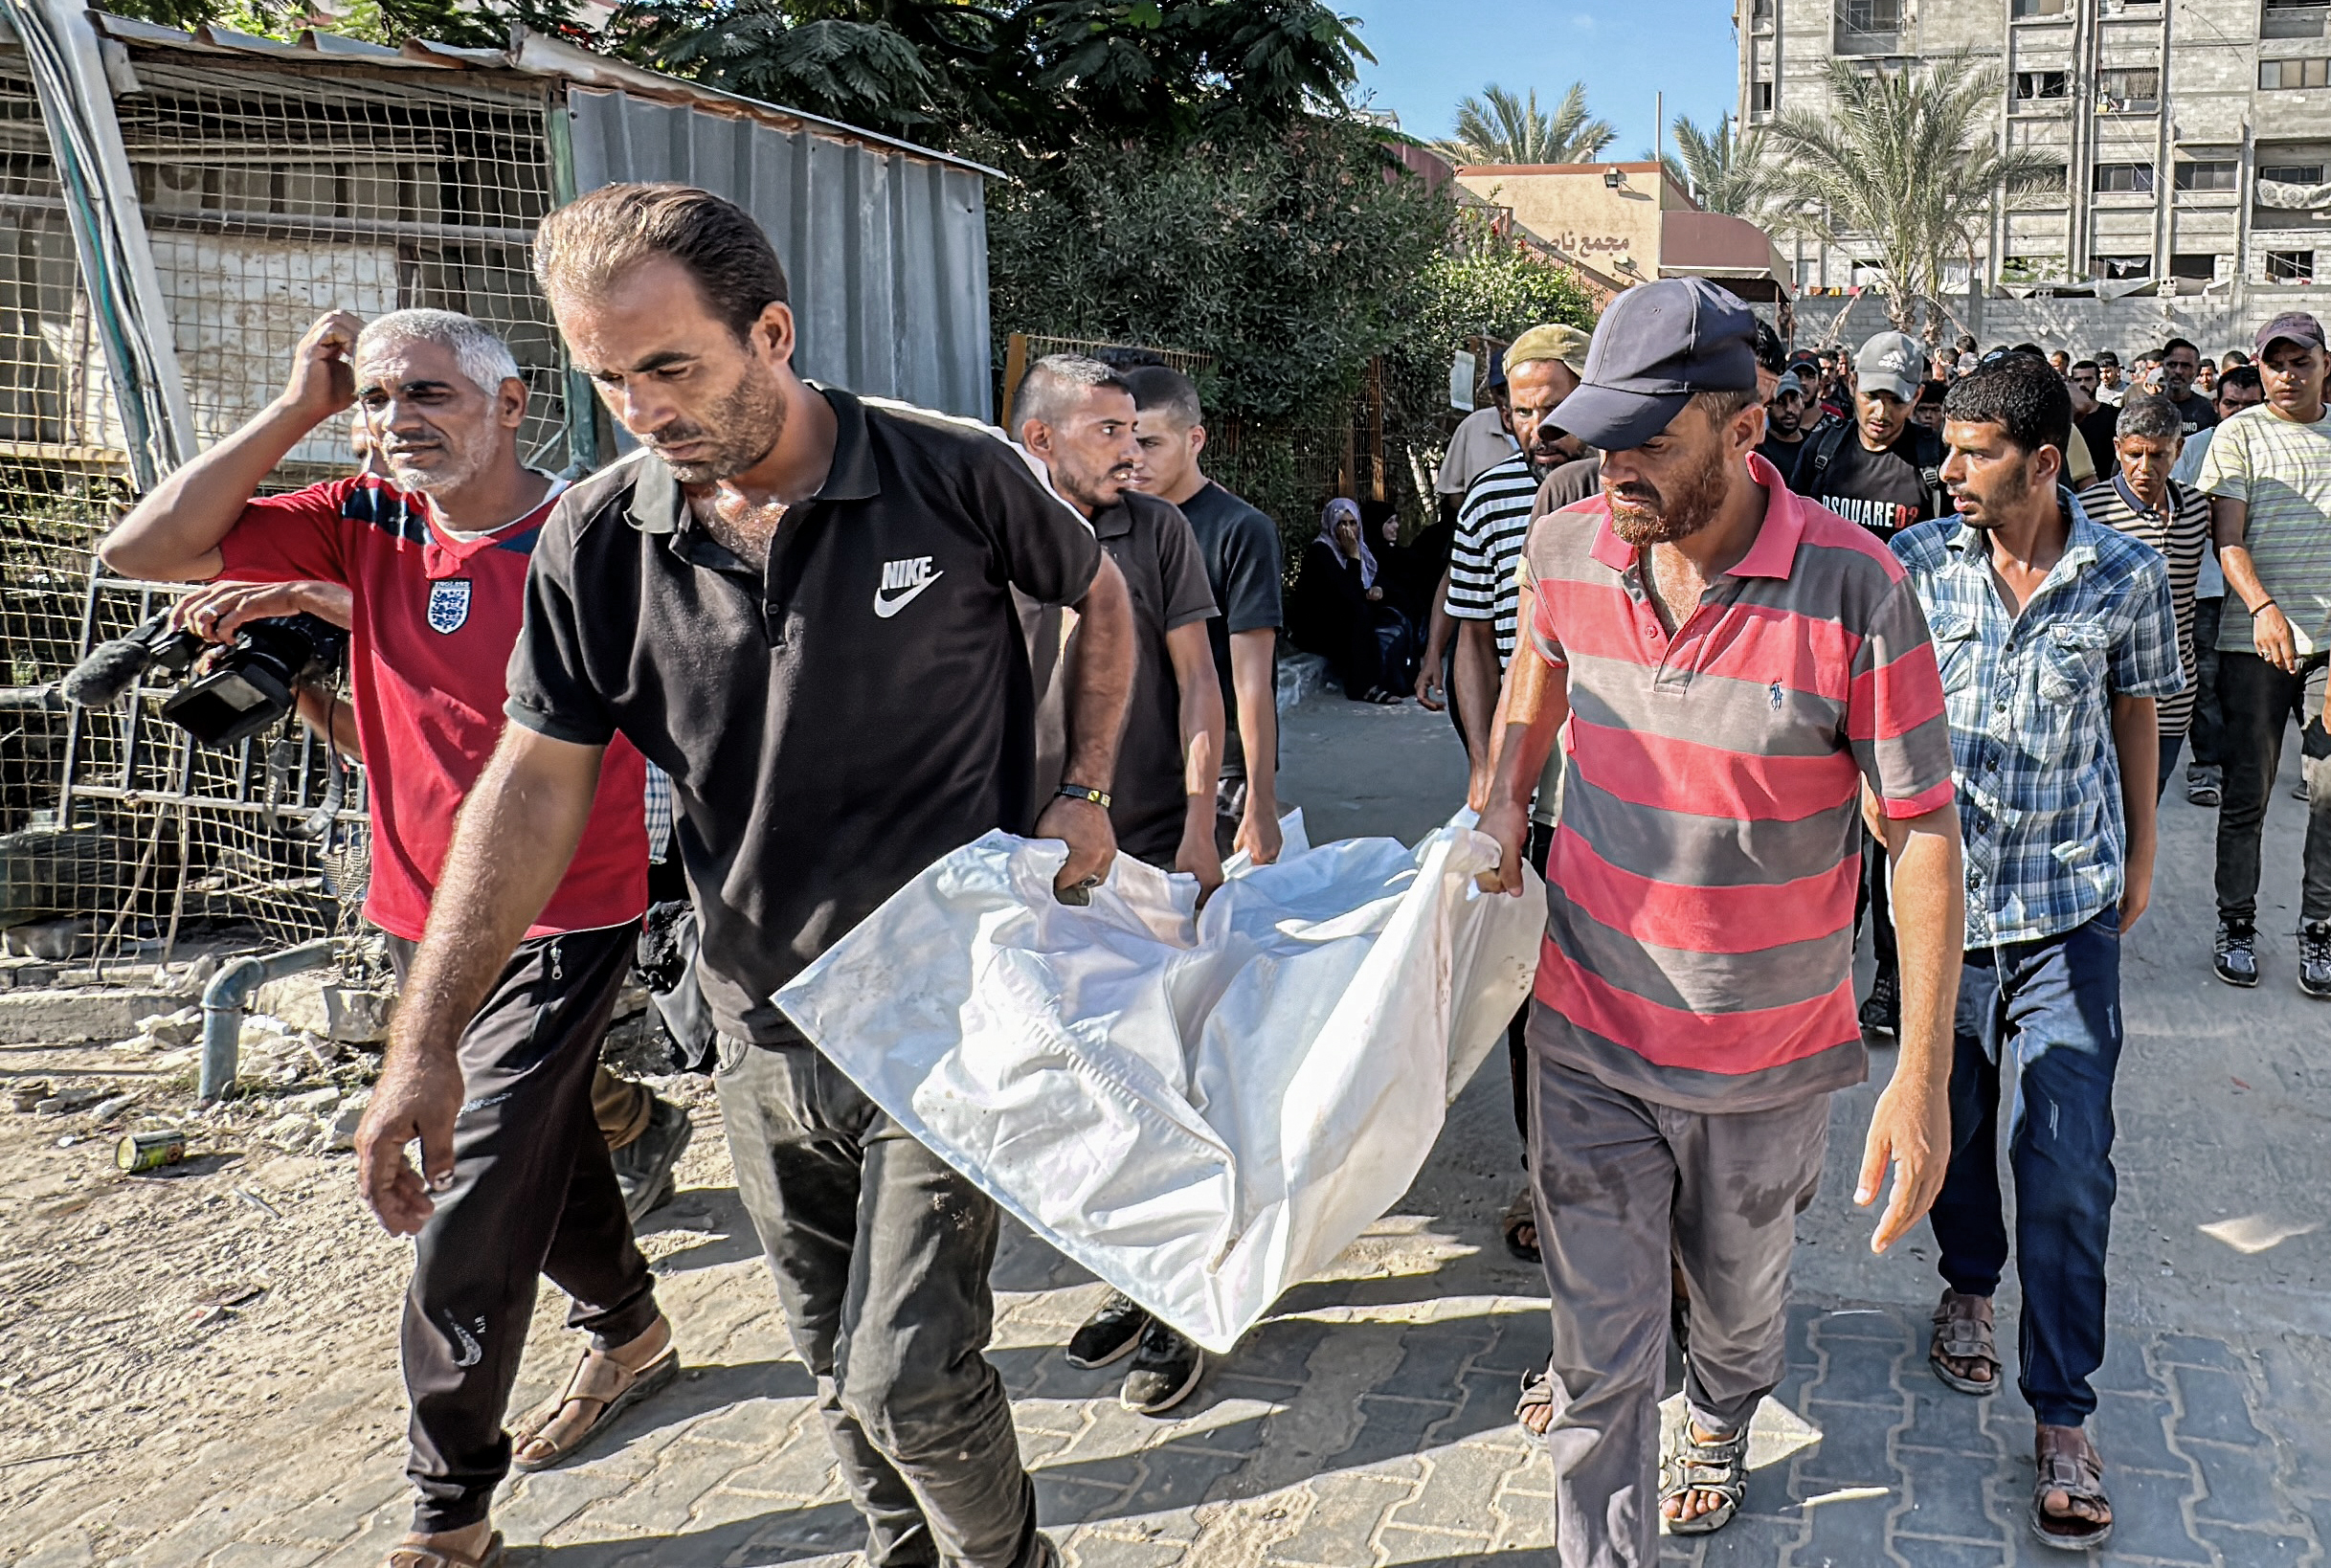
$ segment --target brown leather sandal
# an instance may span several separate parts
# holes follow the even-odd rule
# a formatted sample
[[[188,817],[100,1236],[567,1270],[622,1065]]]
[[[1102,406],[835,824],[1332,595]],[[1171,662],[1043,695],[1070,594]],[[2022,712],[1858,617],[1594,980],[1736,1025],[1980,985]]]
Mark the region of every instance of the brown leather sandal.
[[[1514,1413],[1517,1423],[1535,1438],[1543,1438],[1553,1420],[1552,1370],[1550,1366],[1524,1375]]]
[[[1991,1298],[1962,1294],[1946,1288],[1931,1317],[1935,1332],[1930,1342],[1929,1361],[1938,1379],[1956,1391],[1984,1397],[1998,1392],[2003,1367],[1997,1353]],[[1969,1378],[1946,1365],[1945,1357],[1963,1362],[1978,1361],[1988,1364],[1992,1375],[1987,1381]]]
[[[497,1532],[490,1536],[482,1553],[474,1557],[447,1548],[406,1543],[392,1548],[383,1568],[501,1568],[505,1561],[504,1541],[501,1533]]]
[[[563,1392],[532,1409],[512,1431],[512,1467],[528,1473],[555,1467],[584,1449],[624,1411],[672,1382],[681,1368],[676,1345],[672,1344],[634,1374],[601,1351],[586,1349]],[[570,1402],[597,1403],[598,1411],[562,1448],[544,1435]],[[549,1443],[550,1453],[530,1458],[524,1451],[537,1442]]]
[[[2030,1512],[2031,1533],[2043,1545],[2067,1552],[2083,1552],[2104,1545],[2114,1531],[2110,1501],[2101,1485],[2101,1458],[2082,1427],[2038,1425],[2035,1445],[2036,1477]],[[2062,1491],[2070,1502],[2102,1506],[2109,1515],[2101,1523],[2079,1514],[2049,1512],[2045,1502],[2051,1491]]]

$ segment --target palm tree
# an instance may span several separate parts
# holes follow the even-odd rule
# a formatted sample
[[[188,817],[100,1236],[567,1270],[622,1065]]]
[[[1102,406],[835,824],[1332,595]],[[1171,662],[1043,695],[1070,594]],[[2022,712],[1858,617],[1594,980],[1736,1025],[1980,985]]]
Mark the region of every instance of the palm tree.
[[[1466,97],[1458,106],[1455,135],[1434,146],[1458,163],[1529,165],[1591,162],[1618,134],[1606,121],[1588,117],[1583,82],[1573,82],[1550,116],[1540,109],[1534,87],[1524,99],[1495,84],[1487,85],[1481,98]]]
[[[1778,203],[1782,185],[1766,157],[1762,139],[1756,131],[1737,135],[1731,116],[1722,116],[1714,129],[1701,127],[1688,116],[1678,115],[1671,124],[1675,150],[1665,155],[1669,176],[1691,192],[1702,209],[1764,223]]]
[[[1929,340],[1939,339],[1944,321],[1939,297],[1946,261],[1965,258],[1972,273],[1977,243],[2001,202],[2018,190],[2063,174],[2061,159],[2028,148],[2003,150],[1986,123],[2002,88],[1998,73],[1961,55],[1938,59],[1921,68],[1864,75],[1844,58],[1830,61],[1829,87],[1836,110],[1827,119],[1802,110],[1782,115],[1763,128],[1778,179],[1789,197],[1783,222],[1822,242],[1874,258],[1890,318],[1898,329],[1910,331],[1923,304]]]

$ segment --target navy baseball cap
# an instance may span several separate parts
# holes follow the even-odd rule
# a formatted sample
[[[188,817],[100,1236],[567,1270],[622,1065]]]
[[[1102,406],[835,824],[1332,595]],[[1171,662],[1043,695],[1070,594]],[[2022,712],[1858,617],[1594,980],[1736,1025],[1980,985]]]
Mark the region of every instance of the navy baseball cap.
[[[1485,376],[1485,385],[1491,390],[1503,389],[1508,385],[1508,378],[1504,370],[1504,349],[1493,349],[1490,353]]]
[[[1696,392],[1751,391],[1759,385],[1755,348],[1757,318],[1737,297],[1700,278],[1661,280],[1621,293],[1604,311],[1593,336],[1580,387],[1565,398],[1559,411],[1561,427],[1588,444],[1608,451],[1632,450],[1664,430]]]

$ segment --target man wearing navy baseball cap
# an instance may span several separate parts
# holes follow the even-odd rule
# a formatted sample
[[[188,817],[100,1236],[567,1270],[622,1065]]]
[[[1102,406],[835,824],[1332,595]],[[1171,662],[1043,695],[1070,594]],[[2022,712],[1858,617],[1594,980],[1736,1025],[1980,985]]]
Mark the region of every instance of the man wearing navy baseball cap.
[[[1535,594],[1507,680],[1505,722],[1483,823],[1503,853],[1485,885],[1518,893],[1531,794],[1558,728],[1570,719],[1564,806],[1545,870],[1550,911],[1528,1022],[1534,1189],[1552,1308],[1553,1355],[1542,1392],[1525,1396],[1524,1421],[1545,1433],[1556,1469],[1555,1537],[1562,1568],[1655,1563],[1661,1517],[1679,1535],[1718,1530],[1741,1505],[1750,1415],[1782,1376],[1795,1216],[1816,1193],[1832,1095],[1868,1072],[1851,979],[1859,813],[1879,826],[1894,864],[1903,999],[1899,1060],[1872,1115],[1856,1197],[1871,1204],[1893,1165],[1894,1185],[1872,1244],[1882,1251],[1928,1210],[1950,1151],[1947,1090],[1963,893],[1949,737],[1934,646],[1902,568],[1868,531],[1792,493],[1762,456],[1752,312],[1702,280],[1664,280],[1624,293],[1605,310],[1561,423],[1604,455],[1600,495],[1537,520],[1527,543]],[[1665,1356],[1670,1245],[1689,1285],[1688,1421],[1653,1472]]]

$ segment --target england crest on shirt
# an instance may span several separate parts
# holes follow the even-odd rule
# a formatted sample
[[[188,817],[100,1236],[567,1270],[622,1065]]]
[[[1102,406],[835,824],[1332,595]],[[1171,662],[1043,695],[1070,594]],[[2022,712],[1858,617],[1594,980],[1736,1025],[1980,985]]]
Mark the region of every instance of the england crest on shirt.
[[[441,634],[451,635],[465,624],[471,603],[472,580],[463,578],[432,581],[427,609],[427,621],[432,629]]]

